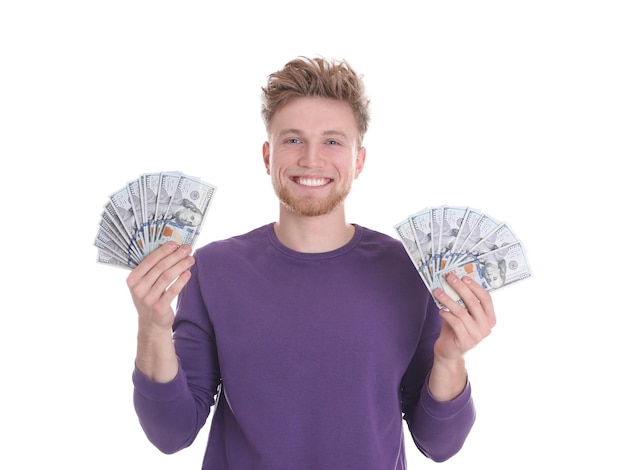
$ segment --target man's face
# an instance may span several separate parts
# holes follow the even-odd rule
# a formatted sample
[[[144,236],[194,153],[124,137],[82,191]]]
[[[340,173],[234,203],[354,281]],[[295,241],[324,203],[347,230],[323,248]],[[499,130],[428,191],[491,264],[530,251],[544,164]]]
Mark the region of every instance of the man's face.
[[[352,182],[362,170],[365,158],[365,148],[358,148],[358,130],[352,110],[347,103],[325,98],[309,97],[299,97],[291,100],[275,113],[269,128],[269,141],[263,145],[263,154],[266,167],[271,176],[274,189],[282,204],[291,211],[299,215],[316,216],[327,214],[342,205],[350,191]]]
[[[176,219],[183,225],[194,227],[198,226],[202,220],[202,214],[193,210],[189,208],[180,208],[175,214]]]
[[[500,287],[504,284],[504,279],[503,274],[498,266],[494,264],[487,264],[484,268],[484,275],[485,279],[490,286],[495,288]]]

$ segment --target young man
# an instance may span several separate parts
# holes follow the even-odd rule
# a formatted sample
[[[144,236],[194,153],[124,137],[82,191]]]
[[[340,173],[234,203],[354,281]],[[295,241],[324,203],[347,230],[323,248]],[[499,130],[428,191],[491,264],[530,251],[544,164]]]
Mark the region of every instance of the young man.
[[[463,309],[438,289],[435,294],[447,309],[439,311],[399,240],[346,221],[344,201],[365,163],[366,153],[362,143],[369,121],[368,103],[361,79],[346,62],[298,58],[270,76],[264,89],[263,114],[269,140],[263,144],[263,160],[280,203],[278,221],[226,240],[209,243],[192,254],[189,246],[163,245],[132,271],[127,281],[138,315],[138,342],[134,380],[136,412],[149,439],[162,451],[170,454],[190,445],[214,408],[203,469],[268,470],[406,469],[402,422],[404,418],[418,448],[433,461],[445,461],[460,450],[473,424],[475,413],[463,355],[490,333],[496,321],[490,295],[470,279],[447,278],[469,308]],[[170,306],[178,295],[177,314]]]

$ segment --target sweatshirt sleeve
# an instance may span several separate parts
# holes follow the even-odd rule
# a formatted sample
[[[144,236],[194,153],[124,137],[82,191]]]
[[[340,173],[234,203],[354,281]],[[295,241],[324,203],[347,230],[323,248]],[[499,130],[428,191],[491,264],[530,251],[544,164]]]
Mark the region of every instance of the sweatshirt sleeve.
[[[421,307],[426,312],[421,335],[415,354],[403,380],[403,412],[409,430],[416,445],[421,452],[433,461],[440,462],[447,460],[456,454],[462,447],[473,426],[476,416],[469,379],[460,395],[449,401],[442,402],[435,399],[428,388],[428,381],[433,362],[433,347],[440,333],[442,320],[438,312],[438,308],[430,296]]]
[[[172,381],[165,383],[159,383],[152,381],[139,370],[135,368],[132,375],[132,379],[134,387],[133,402],[141,426],[149,440],[153,445],[166,454],[170,454],[188,446],[192,443],[198,431],[190,424],[196,422],[196,413],[186,380],[179,361],[179,370],[176,376]]]
[[[135,368],[132,377],[134,387],[133,402],[140,423],[148,439],[163,453],[171,454],[191,445],[208,418],[211,407],[215,404],[216,395],[221,384],[214,336],[200,290],[200,281],[195,265],[191,267],[192,277],[179,296],[177,310],[173,328],[173,338],[179,365],[178,372],[174,379],[166,383],[158,383],[151,380]]]
[[[412,418],[407,420],[414,441],[421,452],[434,461],[443,462],[457,453],[462,447],[474,423],[476,415],[471,393],[471,387],[469,381],[460,395],[449,401],[443,402],[437,401],[429,392],[427,379],[423,387],[417,406],[414,411]]]

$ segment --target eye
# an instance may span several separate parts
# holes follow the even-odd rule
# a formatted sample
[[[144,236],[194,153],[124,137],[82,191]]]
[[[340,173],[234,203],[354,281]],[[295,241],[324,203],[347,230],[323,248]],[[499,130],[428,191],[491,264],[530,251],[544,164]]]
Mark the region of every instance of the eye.
[[[339,145],[339,142],[335,140],[330,139],[327,143],[331,145]]]
[[[294,138],[290,138],[286,139],[286,143],[293,143],[295,144],[300,142],[301,141],[297,138],[293,137]]]

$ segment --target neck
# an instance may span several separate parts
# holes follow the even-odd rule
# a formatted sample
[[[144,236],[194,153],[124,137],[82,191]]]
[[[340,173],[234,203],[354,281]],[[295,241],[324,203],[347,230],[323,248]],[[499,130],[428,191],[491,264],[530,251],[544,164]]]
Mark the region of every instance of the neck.
[[[354,234],[354,226],[346,222],[343,206],[337,208],[331,213],[325,215],[313,217],[301,216],[288,211],[281,205],[279,220],[274,226],[275,233],[280,242],[292,250],[304,253],[321,253],[335,250],[347,244],[352,238]]]

